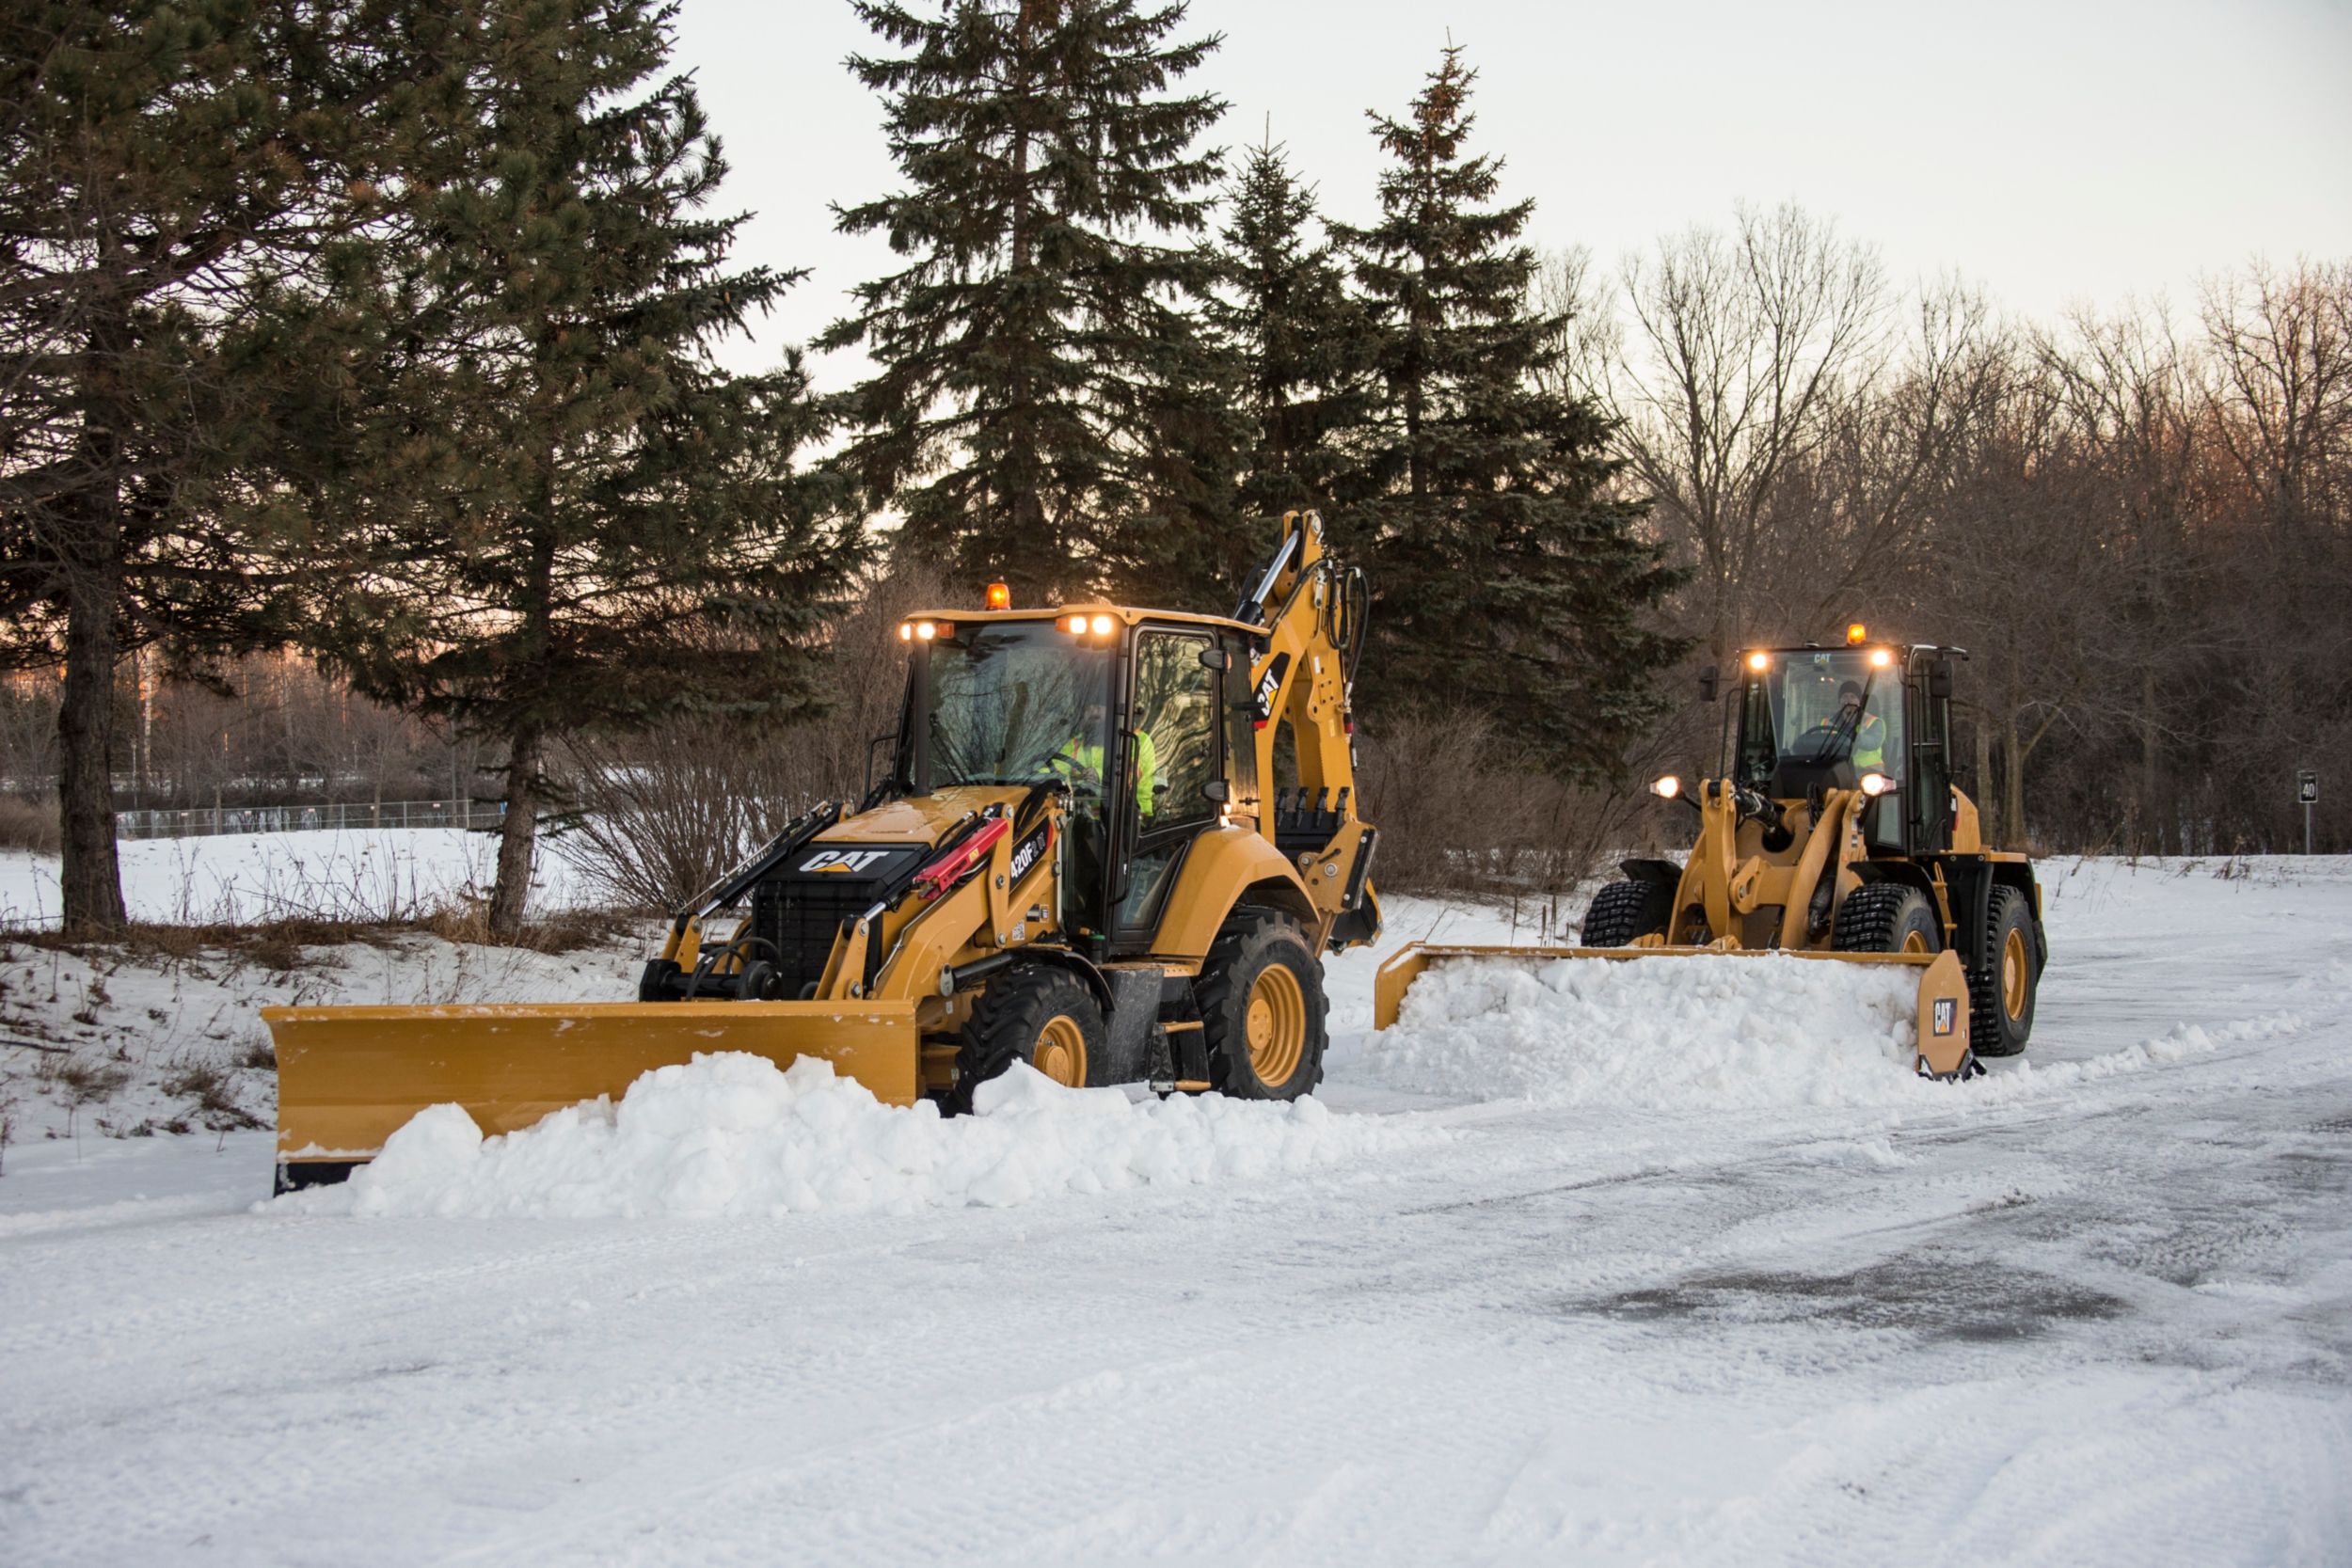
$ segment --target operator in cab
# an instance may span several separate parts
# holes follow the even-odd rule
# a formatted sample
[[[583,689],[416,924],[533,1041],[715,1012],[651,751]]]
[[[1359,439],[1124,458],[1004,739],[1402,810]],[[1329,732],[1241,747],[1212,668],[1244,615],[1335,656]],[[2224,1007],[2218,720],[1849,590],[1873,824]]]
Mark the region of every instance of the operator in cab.
[[[1851,735],[1851,759],[1858,772],[1883,771],[1887,732],[1885,722],[1875,714],[1863,712],[1864,693],[1861,683],[1849,678],[1839,685],[1839,710],[1814,726],[1813,734],[1828,736],[1842,730]]]
[[[1094,699],[1087,704],[1079,730],[1052,759],[1051,765],[1079,786],[1090,786],[1098,795],[1103,791],[1105,764],[1104,741],[1108,727],[1105,704]],[[1155,747],[1149,731],[1138,731],[1136,796],[1139,816],[1148,822],[1153,815],[1157,763]]]

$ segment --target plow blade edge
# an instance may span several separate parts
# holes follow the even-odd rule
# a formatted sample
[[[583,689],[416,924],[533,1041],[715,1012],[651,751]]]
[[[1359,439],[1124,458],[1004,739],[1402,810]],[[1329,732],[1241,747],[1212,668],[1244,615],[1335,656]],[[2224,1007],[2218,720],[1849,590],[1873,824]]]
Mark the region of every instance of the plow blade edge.
[[[451,1101],[463,1107],[486,1135],[516,1131],[561,1108],[606,1095],[617,1101],[644,1071],[688,1061],[698,1053],[739,1052],[763,1056],[785,1068],[802,1054],[826,1059],[886,1103],[911,1104],[917,1093],[918,1041],[913,1003],[724,1002],[588,1004],[495,1004],[415,1006],[266,1007],[262,1015],[272,1033],[278,1067],[279,1187],[339,1179],[380,1150],[386,1140],[421,1108]]]
[[[1875,954],[1770,949],[1724,949],[1692,947],[1576,947],[1444,946],[1415,943],[1401,949],[1383,963],[1375,974],[1375,1028],[1379,1031],[1395,1024],[1405,995],[1415,978],[1433,964],[1460,959],[1647,961],[1654,959],[1707,961],[1780,957],[1814,961],[1901,966],[1917,971],[1916,1009],[1917,1069],[1936,1078],[1957,1078],[1977,1068],[1969,1044],[1969,1001],[1964,972],[1956,954]]]

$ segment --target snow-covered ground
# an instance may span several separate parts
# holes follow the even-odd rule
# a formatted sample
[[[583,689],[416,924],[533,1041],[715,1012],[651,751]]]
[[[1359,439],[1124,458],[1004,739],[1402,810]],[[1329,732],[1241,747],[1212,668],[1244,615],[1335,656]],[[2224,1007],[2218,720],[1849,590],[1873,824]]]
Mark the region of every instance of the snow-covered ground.
[[[184,924],[234,924],[290,918],[359,921],[410,919],[485,895],[495,876],[496,839],[488,834],[455,829],[315,831],[120,841],[118,847],[125,901],[134,921]],[[0,929],[54,927],[60,909],[56,856],[0,850]],[[532,899],[534,908],[558,908],[573,898],[579,876],[562,855],[543,844],[534,873]]]
[[[1263,1107],[1168,1108],[1021,1087],[962,1132],[781,1074],[675,1073],[640,1118],[582,1117],[538,1158],[490,1154],[445,1124],[391,1193],[442,1196],[355,1216],[351,1198],[267,1202],[267,1134],[19,1142],[0,1180],[0,1560],[40,1562],[1191,1562],[2347,1564],[2352,1544],[2352,862],[2049,866],[2054,954],[2032,1054],[1964,1087],[1904,1077],[1885,1000],[1824,978],[1810,1029],[1737,985],[1702,1014],[1657,992],[1667,959],[1606,982],[1522,963],[1434,976],[1396,1034],[1367,1037],[1374,954],[1335,959],[1329,1117]],[[1390,941],[1505,939],[1507,914],[1400,903]],[[513,960],[572,996],[626,989],[631,954]],[[864,1184],[744,1187],[809,1147],[835,1170],[899,1141]],[[552,1169],[591,1200],[516,1202]],[[1027,1187],[989,1179],[1041,1143]],[[937,1180],[894,1190],[911,1161]]]

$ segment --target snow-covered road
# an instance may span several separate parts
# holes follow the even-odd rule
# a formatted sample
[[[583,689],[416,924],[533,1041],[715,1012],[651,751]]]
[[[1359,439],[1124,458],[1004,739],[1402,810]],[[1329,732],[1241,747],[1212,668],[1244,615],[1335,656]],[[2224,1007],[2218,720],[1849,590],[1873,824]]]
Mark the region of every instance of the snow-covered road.
[[[1377,1040],[1343,1046],[1324,1099],[1338,1112],[1402,1112],[1445,1129],[1298,1174],[1040,1198],[1015,1206],[707,1219],[364,1219],[250,1206],[269,1178],[262,1135],[17,1148],[0,1182],[0,1561],[42,1562],[1216,1563],[2352,1563],[2352,862],[2266,863],[2226,879],[2206,865],[2052,867],[2052,967],[2030,1065],[1922,1100],[1777,1105],[1740,1090],[1626,1104],[1591,1077],[1574,1096],[1429,1094],[1426,1075],[1382,1071]],[[1370,954],[1334,963],[1335,1032],[1357,1037],[1369,1019]],[[1461,913],[1439,935],[1493,938],[1493,916]],[[1394,938],[1424,935],[1435,911],[1399,910]]]

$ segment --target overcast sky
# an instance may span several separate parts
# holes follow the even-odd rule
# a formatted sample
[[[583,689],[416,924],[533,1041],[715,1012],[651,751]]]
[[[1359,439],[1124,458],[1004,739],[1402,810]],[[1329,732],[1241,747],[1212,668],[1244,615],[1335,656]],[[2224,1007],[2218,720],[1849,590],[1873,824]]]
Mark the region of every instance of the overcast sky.
[[[2013,311],[2046,319],[2077,301],[2108,308],[2132,293],[2192,304],[2197,277],[2251,257],[2352,259],[2352,0],[2054,0],[1959,5],[1718,3],[1581,5],[1526,0],[1194,0],[1185,35],[1224,34],[1223,45],[1188,82],[1230,101],[1215,142],[1237,148],[1271,132],[1319,187],[1325,211],[1359,221],[1370,216],[1379,163],[1363,111],[1401,111],[1452,34],[1478,72],[1476,145],[1505,156],[1504,196],[1536,199],[1531,238],[1542,247],[1586,245],[1608,263],[1691,223],[1725,224],[1735,202],[1792,199],[1879,246],[1899,280],[1955,271]],[[843,68],[852,51],[881,49],[842,0],[685,0],[678,49],[733,165],[723,203],[754,212],[740,257],[812,273],[731,363],[754,370],[844,312],[847,288],[890,264],[882,240],[836,235],[829,204],[865,199],[896,186],[874,101]],[[820,385],[845,385],[857,364],[819,363]]]

